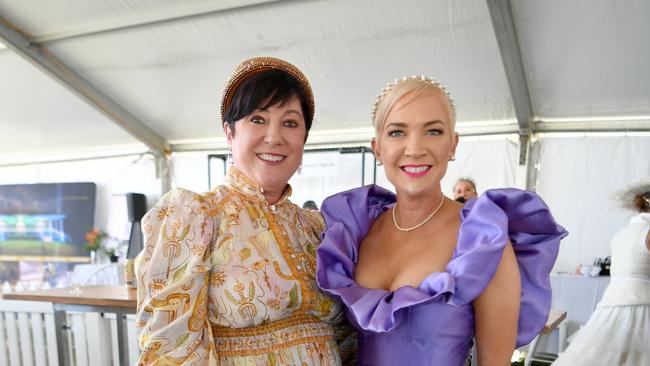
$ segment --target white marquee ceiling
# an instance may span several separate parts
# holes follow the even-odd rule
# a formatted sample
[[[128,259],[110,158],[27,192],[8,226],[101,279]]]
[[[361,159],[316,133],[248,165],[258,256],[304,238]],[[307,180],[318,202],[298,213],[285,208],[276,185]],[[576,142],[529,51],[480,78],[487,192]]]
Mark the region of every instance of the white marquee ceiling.
[[[460,131],[467,133],[491,133],[518,130],[517,116],[504,63],[490,11],[498,1],[470,0],[358,0],[278,1],[66,0],[54,2],[30,0],[0,0],[0,14],[6,27],[44,51],[45,59],[59,62],[110,101],[102,114],[77,95],[86,89],[77,85],[74,93],[14,51],[15,47],[0,49],[0,162],[12,162],[28,156],[43,156],[78,150],[147,149],[138,139],[114,122],[115,107],[149,133],[177,150],[205,147],[224,147],[217,113],[221,89],[235,65],[249,56],[266,55],[287,59],[301,68],[310,79],[315,92],[317,111],[311,143],[364,140],[370,136],[369,105],[380,88],[395,77],[414,74],[432,75],[447,84],[457,102]],[[535,129],[612,129],[650,130],[650,42],[650,2],[642,0],[510,1],[525,77],[515,81],[528,87]]]

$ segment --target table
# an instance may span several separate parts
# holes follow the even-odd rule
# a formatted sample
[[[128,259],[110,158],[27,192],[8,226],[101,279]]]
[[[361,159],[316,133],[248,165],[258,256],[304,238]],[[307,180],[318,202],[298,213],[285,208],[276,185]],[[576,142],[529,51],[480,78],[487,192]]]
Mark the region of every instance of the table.
[[[524,362],[524,366],[530,366],[535,357],[536,352],[538,343],[540,336],[546,336],[550,335],[553,331],[559,327],[561,323],[565,320],[567,315],[566,311],[561,311],[552,309],[549,315],[545,325],[541,332],[536,336],[530,344],[529,349]],[[559,336],[560,348],[558,353],[563,351],[563,344],[565,340],[566,336],[565,331],[566,331],[566,327],[559,328],[560,334]]]
[[[552,308],[566,311],[568,321],[578,325],[584,325],[587,321],[595,309],[610,281],[610,276],[605,276],[591,277],[568,275],[560,275],[554,274],[550,276],[552,291]]]
[[[135,314],[137,300],[136,289],[123,286],[82,286],[70,288],[53,289],[4,294],[2,299],[13,300],[53,302],[59,365],[64,366],[71,365],[71,357],[69,353],[67,331],[69,327],[67,323],[67,311],[110,313],[115,313],[117,318],[117,333],[120,365],[128,366],[128,351],[126,323],[126,314]]]
[[[551,308],[567,312],[566,319],[562,325],[567,329],[560,329],[563,337],[559,337],[559,334],[552,334],[547,337],[542,337],[537,347],[540,352],[559,354],[566,346],[565,341],[583,325],[585,324],[595,309],[610,281],[610,276],[587,277],[585,276],[562,274],[551,274],[550,279],[552,290],[552,303]]]

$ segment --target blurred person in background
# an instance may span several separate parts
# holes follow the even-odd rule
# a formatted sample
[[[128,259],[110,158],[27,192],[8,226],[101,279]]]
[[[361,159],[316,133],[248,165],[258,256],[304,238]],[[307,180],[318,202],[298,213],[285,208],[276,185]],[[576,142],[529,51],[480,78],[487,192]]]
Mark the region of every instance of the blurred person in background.
[[[558,366],[589,365],[601,366],[618,365],[629,366],[650,365],[650,181],[629,187],[619,195],[621,206],[635,213],[627,225],[614,235],[611,241],[611,253],[610,282],[595,310],[587,322],[577,333],[567,348],[552,365]]]
[[[465,177],[457,180],[453,187],[454,198],[457,202],[464,203],[473,198],[477,198],[478,196],[475,182],[470,178]]]

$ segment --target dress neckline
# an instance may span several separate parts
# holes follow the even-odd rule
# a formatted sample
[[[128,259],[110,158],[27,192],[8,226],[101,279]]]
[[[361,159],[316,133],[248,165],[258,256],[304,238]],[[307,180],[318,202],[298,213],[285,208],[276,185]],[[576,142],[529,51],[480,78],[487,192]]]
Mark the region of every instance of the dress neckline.
[[[449,262],[446,263],[444,271],[433,271],[429,273],[419,282],[417,286],[413,286],[408,284],[399,287],[393,290],[381,288],[370,288],[360,285],[353,274],[351,279],[355,284],[359,288],[371,291],[379,290],[389,294],[393,294],[405,288],[408,288],[416,290],[422,290],[423,285],[436,277],[441,276],[449,275],[448,266],[458,255],[457,249],[458,245],[458,235],[463,222],[463,218],[461,214],[459,228],[457,233],[453,252]],[[381,206],[379,211],[374,218],[371,219],[368,231],[372,227],[382,213],[390,209],[395,206],[395,202],[386,202],[385,206]],[[360,241],[356,243],[357,250],[359,250],[362,243]],[[354,264],[358,265],[358,259]]]
[[[230,166],[225,177],[225,184],[229,187],[233,189],[247,197],[265,204],[270,205],[266,199],[262,186],[246,175],[234,166]],[[292,193],[292,187],[288,184],[287,184],[284,191],[279,200],[275,203],[273,205],[277,206],[287,202]]]

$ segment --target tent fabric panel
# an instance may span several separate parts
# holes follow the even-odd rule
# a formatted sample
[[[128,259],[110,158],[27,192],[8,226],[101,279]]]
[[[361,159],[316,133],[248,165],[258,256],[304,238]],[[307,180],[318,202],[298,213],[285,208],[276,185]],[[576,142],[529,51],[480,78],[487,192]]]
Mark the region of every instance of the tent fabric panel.
[[[580,0],[560,3],[541,1],[513,1],[513,10],[535,115],[540,121],[549,118],[564,119],[594,117],[650,116],[650,77],[648,73],[650,62],[650,49],[647,38],[650,33],[650,2],[643,0],[620,1],[600,0]]]
[[[595,257],[604,257],[610,254],[609,243],[614,233],[624,226],[634,212],[620,208],[616,196],[617,192],[634,183],[650,177],[650,165],[647,160],[650,155],[650,136],[602,137],[544,137],[541,141],[537,191],[550,207],[557,221],[569,231],[569,235],[562,241],[560,253],[555,266],[556,270],[573,273],[578,264],[592,264]]]

